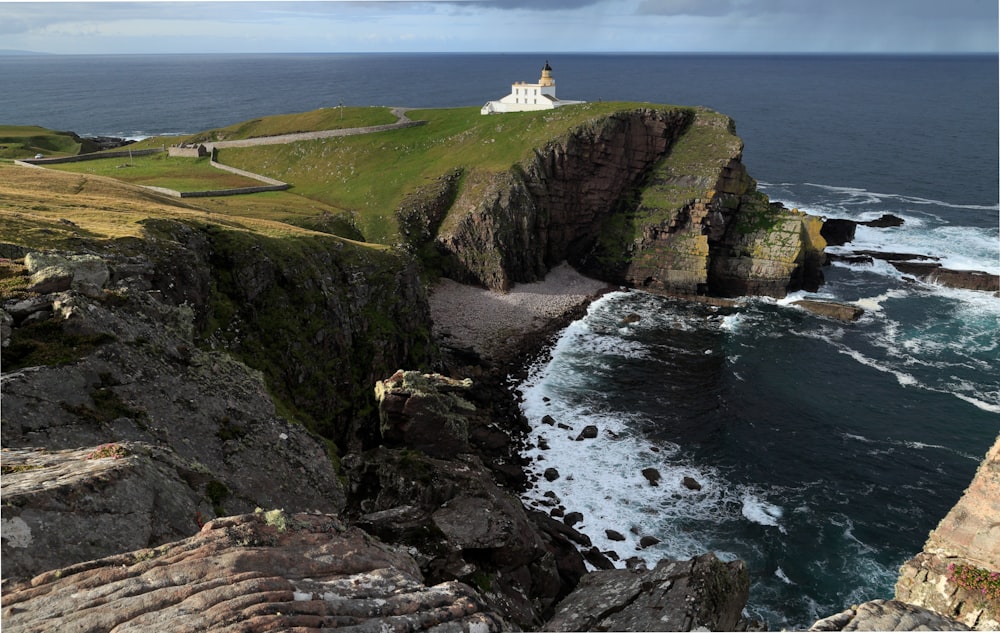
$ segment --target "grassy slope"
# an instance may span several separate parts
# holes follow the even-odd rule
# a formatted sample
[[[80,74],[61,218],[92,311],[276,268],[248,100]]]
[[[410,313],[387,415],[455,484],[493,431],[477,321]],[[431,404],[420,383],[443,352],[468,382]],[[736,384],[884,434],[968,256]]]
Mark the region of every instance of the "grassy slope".
[[[36,126],[14,126],[0,125],[0,158],[30,158],[39,153],[49,156],[58,155],[75,155],[80,152],[81,144],[68,132],[59,132]]]
[[[464,169],[466,183],[489,181],[484,175],[502,172],[531,156],[534,149],[562,136],[571,128],[616,111],[645,107],[670,107],[635,103],[607,102],[564,107],[556,110],[482,116],[477,108],[420,110],[409,112],[410,119],[427,121],[427,125],[380,133],[271,146],[220,150],[219,161],[292,183],[297,194],[348,211],[355,217],[358,227],[369,241],[391,244],[399,240],[394,212],[408,193],[457,168]]]
[[[81,162],[50,165],[51,169],[75,173],[105,176],[134,184],[164,187],[184,192],[259,186],[261,182],[217,169],[210,165],[208,157],[195,158],[171,157],[162,153],[148,156],[140,156],[132,158],[111,158]]]
[[[531,157],[532,152],[580,125],[618,111],[640,108],[672,108],[644,103],[602,102],[563,107],[556,110],[481,116],[477,108],[439,109],[410,111],[410,119],[427,121],[426,125],[385,132],[280,145],[220,150],[220,161],[292,183],[293,191],[201,200],[180,205],[161,199],[149,211],[162,214],[164,205],[193,212],[218,214],[217,221],[281,223],[291,232],[299,226],[387,246],[399,242],[395,211],[406,196],[450,171],[461,169],[466,195],[470,188],[486,187],[494,176]],[[265,117],[196,135],[208,138],[237,138],[393,122],[395,118],[387,108],[328,108],[300,114]],[[124,206],[101,195],[86,200],[79,194],[113,186],[96,175],[67,175],[61,183],[87,183],[63,205],[60,196],[43,196],[31,203],[7,206],[6,212],[26,213],[36,207],[54,209],[39,220],[49,223],[82,215],[86,224],[100,223],[93,211]],[[206,188],[202,183],[181,182],[193,174],[170,174],[168,167],[181,159],[156,158],[146,166],[118,169],[122,158],[66,166],[74,171],[90,165],[97,174],[175,188]],[[131,147],[158,146],[180,139],[155,138]],[[226,175],[204,166],[215,187]],[[94,235],[113,234],[121,228],[117,227],[94,227]],[[153,194],[133,190],[127,196],[153,200]],[[32,187],[24,186],[13,196],[24,198]],[[43,189],[56,178],[47,177],[36,183]],[[143,213],[142,207],[129,214],[130,222]],[[200,161],[193,161],[193,172],[200,168]]]

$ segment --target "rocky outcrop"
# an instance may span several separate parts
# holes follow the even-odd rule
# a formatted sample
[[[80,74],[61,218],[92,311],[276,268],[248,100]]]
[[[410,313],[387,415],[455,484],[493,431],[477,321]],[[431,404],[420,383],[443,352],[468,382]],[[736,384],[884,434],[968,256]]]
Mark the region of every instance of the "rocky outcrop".
[[[713,554],[706,554],[688,561],[661,561],[653,570],[610,570],[594,572],[584,577],[577,589],[559,604],[555,614],[543,628],[548,631],[677,631],[710,630],[728,631],[745,630],[746,624],[741,615],[749,590],[749,577],[743,562],[722,563]]]
[[[812,631],[960,631],[969,629],[961,623],[930,610],[895,600],[874,600],[850,608],[838,614],[817,621],[807,630]]]
[[[997,630],[1000,626],[1000,524],[996,521],[1000,513],[1000,438],[999,436],[960,500],[930,535],[923,551],[903,565],[896,587],[896,598],[953,617],[968,626],[978,630]]]
[[[514,464],[522,479],[509,478],[502,455],[511,449],[511,424],[517,417],[496,409],[496,403],[510,398],[492,392],[487,375],[476,382],[401,370],[377,386],[386,444],[368,452],[346,456],[342,464],[348,487],[348,513],[358,525],[380,538],[410,550],[429,583],[459,580],[478,588],[488,605],[521,627],[537,629],[556,602],[567,594],[587,571],[577,545],[591,545],[586,537],[544,514],[528,511],[513,492],[497,483],[519,486],[523,479],[519,464]],[[434,437],[443,437],[439,446],[434,445]]]
[[[919,280],[928,283],[963,289],[995,292],[1000,291],[1000,275],[992,274],[981,271],[959,270],[945,268],[938,262],[913,262],[891,261],[892,266],[901,272],[915,277]]]
[[[499,631],[507,628],[499,616],[487,610],[473,589],[456,581],[425,586],[417,566],[408,555],[387,546],[332,516],[319,514],[287,514],[276,510],[213,520],[192,537],[164,547],[134,551],[41,574],[28,582],[5,585],[3,600],[3,629],[15,632],[140,630],[185,633],[192,631],[323,631],[342,627],[358,631]]]
[[[795,300],[792,304],[819,315],[838,320],[849,322],[857,321],[864,314],[864,309],[858,306],[829,301],[809,300]]]
[[[437,237],[438,248],[448,255],[449,273],[456,279],[502,290],[514,283],[538,280],[550,268],[565,259],[600,279],[665,293],[730,295],[759,294],[782,296],[789,290],[815,287],[821,279],[824,245],[819,220],[772,204],[757,189],[741,163],[742,145],[729,118],[703,109],[646,109],[616,113],[574,130],[565,137],[537,150],[531,160],[499,176],[469,175]]]

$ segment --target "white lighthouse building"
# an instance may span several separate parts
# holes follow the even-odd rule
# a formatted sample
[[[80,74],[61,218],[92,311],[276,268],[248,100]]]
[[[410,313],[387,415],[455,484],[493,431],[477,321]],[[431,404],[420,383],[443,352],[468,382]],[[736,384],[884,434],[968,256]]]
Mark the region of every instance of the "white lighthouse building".
[[[482,115],[499,113],[553,109],[560,106],[583,103],[584,101],[561,100],[556,97],[556,88],[555,81],[552,76],[552,70],[547,60],[538,83],[515,82],[511,87],[511,93],[499,100],[487,102],[481,109]]]

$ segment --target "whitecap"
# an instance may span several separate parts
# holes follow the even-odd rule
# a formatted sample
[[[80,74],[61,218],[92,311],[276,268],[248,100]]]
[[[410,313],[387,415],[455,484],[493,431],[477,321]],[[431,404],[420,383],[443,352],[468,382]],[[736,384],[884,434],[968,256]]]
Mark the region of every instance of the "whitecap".
[[[791,585],[795,584],[785,573],[780,566],[775,569],[774,575],[786,584]]]
[[[752,494],[745,494],[741,500],[742,504],[741,512],[743,516],[752,522],[765,526],[776,527],[784,534],[784,529],[779,522],[783,515],[783,511],[781,507],[764,501]]]

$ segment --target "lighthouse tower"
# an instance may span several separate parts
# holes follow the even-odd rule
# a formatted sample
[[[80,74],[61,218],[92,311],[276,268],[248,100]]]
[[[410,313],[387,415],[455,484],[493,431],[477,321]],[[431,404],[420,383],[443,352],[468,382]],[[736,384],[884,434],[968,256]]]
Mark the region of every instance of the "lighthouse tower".
[[[556,97],[556,84],[552,74],[552,69],[547,60],[542,69],[541,76],[537,83],[516,82],[511,85],[511,93],[499,100],[486,103],[481,110],[481,114],[486,114],[551,109],[565,105],[584,103],[583,101],[577,101],[561,100]]]

